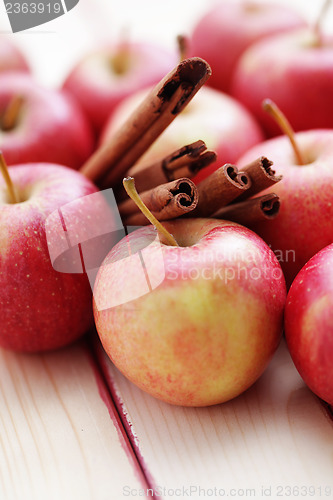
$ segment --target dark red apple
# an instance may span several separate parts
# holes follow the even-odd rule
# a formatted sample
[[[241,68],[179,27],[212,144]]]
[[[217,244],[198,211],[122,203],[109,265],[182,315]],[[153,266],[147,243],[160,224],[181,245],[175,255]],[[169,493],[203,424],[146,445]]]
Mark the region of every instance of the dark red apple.
[[[207,84],[229,93],[231,81],[237,62],[244,51],[255,42],[274,34],[306,26],[305,21],[297,12],[286,6],[265,1],[255,0],[231,0],[218,3],[205,14],[195,27],[190,42],[190,55],[202,57],[209,63],[212,69],[212,76]]]
[[[5,73],[0,75],[0,147],[9,165],[32,162],[50,162],[64,165],[73,168],[78,169],[93,151],[94,142],[92,130],[86,118],[76,102],[61,92],[41,87],[30,76],[19,73]],[[4,127],[3,117],[14,97],[20,97],[22,102],[10,127]]]
[[[295,138],[304,160],[304,165],[299,164],[288,138],[284,136],[274,138],[257,145],[252,148],[238,160],[237,165],[241,167],[249,163],[252,159],[263,155],[271,159],[274,163],[277,174],[282,174],[283,178],[279,183],[270,188],[265,192],[274,192],[279,195],[281,202],[279,214],[274,220],[263,221],[253,226],[254,230],[274,249],[283,269],[289,287],[296,275],[309,259],[321,249],[331,243],[333,239],[333,130],[312,130],[295,134]]]
[[[93,325],[92,306],[92,291],[86,274],[83,273],[76,237],[80,236],[81,241],[91,239],[91,228],[100,228],[104,219],[110,220],[110,215],[106,209],[104,199],[98,196],[97,188],[85,177],[72,169],[52,164],[26,164],[9,168],[18,202],[14,203],[9,197],[8,190],[1,175],[0,180],[0,315],[1,319],[0,338],[0,345],[5,348],[33,352],[54,349],[70,343],[85,333]],[[57,254],[61,262],[54,265],[49,256]],[[56,271],[53,267],[60,268],[63,272]],[[85,262],[89,261],[89,253]]]
[[[333,100],[333,36],[323,36],[319,38],[312,30],[298,30],[291,33],[278,35],[262,41],[252,46],[244,53],[235,71],[231,92],[233,96],[243,103],[257,118],[269,136],[278,135],[280,131],[278,127],[262,108],[261,104],[264,98],[271,98],[284,113],[296,131],[320,128],[333,128],[333,115],[330,104]]]
[[[305,382],[313,392],[328,403],[333,405],[333,274],[333,245],[329,245],[316,254],[303,268],[297,276],[292,285],[288,294],[285,312],[285,334],[290,353],[297,369]]]

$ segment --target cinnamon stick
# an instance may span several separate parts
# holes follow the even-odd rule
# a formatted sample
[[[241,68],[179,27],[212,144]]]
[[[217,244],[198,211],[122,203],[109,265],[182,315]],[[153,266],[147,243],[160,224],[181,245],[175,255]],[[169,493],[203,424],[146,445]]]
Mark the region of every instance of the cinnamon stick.
[[[140,193],[140,198],[147,207],[159,221],[173,219],[191,211],[196,207],[198,200],[198,193],[195,184],[190,180],[186,178],[182,178],[156,187],[150,190]],[[142,214],[135,203],[130,199],[128,199],[118,205],[123,222],[127,226],[146,225],[148,222],[147,218]]]
[[[271,168],[274,163],[265,157],[263,155],[247,165],[242,167],[242,171],[243,171],[248,175],[251,180],[251,185],[248,190],[240,195],[237,199],[237,203],[243,200],[251,197],[259,193],[265,189],[275,184],[281,180],[283,176],[276,176],[275,171]]]
[[[136,166],[129,170],[128,175],[135,177],[135,181],[138,192],[149,190],[159,185],[182,177],[191,178],[197,174],[201,169],[216,161],[216,152],[207,149],[207,147],[203,141],[200,140],[185,146],[175,151],[166,157],[152,164]],[[119,199],[123,198],[122,193],[119,193]]]
[[[184,108],[209,77],[211,73],[209,65],[203,60],[199,58],[191,58],[183,61],[163,79],[159,83],[148,95],[142,103],[132,114],[126,122],[111,139],[97,150],[80,169],[82,173],[102,187],[114,187],[156,139]]]
[[[256,223],[266,220],[274,219],[278,215],[280,207],[280,201],[279,196],[274,193],[269,193],[269,194],[250,199],[237,203],[231,204],[221,209],[212,216],[215,218],[224,219],[239,223],[245,226],[251,226]]]
[[[203,168],[216,161],[217,155],[215,151],[207,150],[207,146],[203,141],[199,140],[178,150],[164,159],[163,164],[163,169],[168,179],[173,180],[183,176],[188,177],[192,177],[198,173]]]
[[[226,206],[243,193],[247,192],[251,187],[251,181],[246,172],[239,172],[236,166],[229,164],[225,164],[198,184],[198,193],[199,197],[197,207],[191,212],[191,216],[200,217],[208,217],[213,214],[222,207]]]

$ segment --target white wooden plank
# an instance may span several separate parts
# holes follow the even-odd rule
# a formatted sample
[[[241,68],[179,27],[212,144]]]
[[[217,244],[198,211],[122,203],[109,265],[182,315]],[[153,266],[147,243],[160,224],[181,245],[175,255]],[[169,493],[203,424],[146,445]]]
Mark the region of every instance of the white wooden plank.
[[[185,408],[168,405],[149,396],[128,381],[109,361],[98,343],[97,348],[100,360],[119,408],[127,420],[129,430],[142,458],[142,463],[158,493],[168,490],[162,498],[174,498],[180,491],[185,499],[191,487],[202,488],[201,492],[197,489],[192,491],[191,499],[207,497],[213,492],[218,496],[251,496],[261,497],[265,496],[288,498],[301,496],[317,498],[333,496],[333,421],[322,404],[306,387],[295,369],[283,341],[267,370],[255,385],[239,397],[225,404],[207,408]]]
[[[74,500],[78,499],[119,500],[126,485],[137,488],[143,487],[145,482],[111,400],[85,344],[79,343],[69,348],[42,355],[29,355],[0,351],[0,500]]]

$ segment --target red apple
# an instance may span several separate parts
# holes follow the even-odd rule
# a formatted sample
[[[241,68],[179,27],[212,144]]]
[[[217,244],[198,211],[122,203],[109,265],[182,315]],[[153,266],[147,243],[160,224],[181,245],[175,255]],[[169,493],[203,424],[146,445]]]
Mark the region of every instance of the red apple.
[[[199,181],[206,177],[224,163],[234,163],[239,157],[243,153],[253,145],[263,140],[263,135],[257,123],[244,107],[224,93],[204,87],[200,91],[177,118],[161,135],[137,164],[138,166],[159,160],[181,147],[200,139],[204,140],[208,148],[216,151],[218,160],[202,171],[196,176],[195,181]],[[108,140],[141,102],[148,91],[144,90],[135,94],[120,104],[106,126],[101,139],[102,143]],[[135,167],[131,173],[135,177]]]
[[[94,314],[97,330],[107,354],[124,375],[146,392],[171,404],[190,406],[205,406],[227,401],[247,389],[263,372],[279,343],[286,292],[284,278],[277,259],[267,245],[252,231],[234,223],[209,219],[179,220],[163,224],[179,242],[179,247],[171,246],[159,241],[155,229],[151,226],[140,228],[119,242],[108,255],[98,273],[94,290]]]
[[[280,133],[277,126],[262,108],[261,104],[263,100],[268,97],[274,101],[285,114],[296,131],[320,128],[333,128],[333,116],[330,105],[333,98],[333,37],[322,36],[320,43],[314,32],[307,30],[299,30],[294,32],[273,37],[254,45],[247,50],[241,59],[235,72],[231,94],[238,99],[258,118],[268,135],[272,136]]]
[[[26,73],[30,71],[29,67],[24,57],[18,48],[7,38],[3,34],[1,35],[0,54],[0,73],[8,71],[21,71]]]
[[[118,103],[139,89],[155,84],[176,65],[177,58],[176,53],[171,53],[163,48],[149,43],[128,42],[116,45],[106,46],[96,50],[79,61],[64,82],[64,88],[77,99],[98,132],[100,131]]]
[[[21,97],[23,102],[12,127],[8,130],[4,130],[2,118],[0,122],[0,147],[9,165],[21,163],[36,162],[49,162],[61,164],[75,169],[79,168],[92,152],[94,139],[89,123],[76,103],[69,97],[58,91],[40,87],[30,76],[18,73],[5,73],[0,76],[0,116],[4,114],[13,98],[17,96]]]
[[[282,136],[268,140],[250,149],[236,164],[241,167],[260,155],[266,156],[274,162],[277,173],[283,175],[283,180],[264,192],[274,192],[279,195],[281,202],[279,215],[275,219],[268,222],[264,221],[252,227],[274,250],[284,271],[288,286],[306,262],[318,251],[332,242],[333,224],[333,130],[313,130],[295,134],[296,141],[305,161],[305,165],[298,165],[295,155],[287,137]]]
[[[333,274],[333,244],[321,250],[306,264],[297,276],[290,289],[288,295],[285,313],[285,332],[289,350],[296,367],[305,382],[313,392],[328,403],[333,405]]]
[[[0,177],[0,315],[1,319],[0,342],[1,347],[30,352],[43,351],[60,347],[69,344],[87,331],[92,324],[92,293],[87,276],[83,274],[77,245],[71,249],[69,242],[79,234],[82,241],[91,237],[91,226],[101,226],[101,220],[109,215],[101,198],[96,197],[97,188],[87,179],[79,173],[69,168],[51,164],[26,164],[8,168],[20,202],[11,204],[4,180]],[[57,272],[52,266],[50,255],[58,254],[59,259],[55,266],[66,272]]]
[[[212,76],[208,84],[222,91],[229,92],[231,81],[237,62],[244,51],[253,43],[274,34],[302,27],[306,24],[299,14],[286,6],[258,0],[232,1],[220,2],[205,14],[195,27],[190,42],[190,55],[202,57],[209,63],[212,69]]]

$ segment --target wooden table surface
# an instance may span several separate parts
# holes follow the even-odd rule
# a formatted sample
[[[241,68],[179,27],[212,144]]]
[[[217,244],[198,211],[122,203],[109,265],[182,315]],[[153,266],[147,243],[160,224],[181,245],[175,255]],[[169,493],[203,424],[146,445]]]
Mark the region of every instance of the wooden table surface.
[[[333,498],[333,422],[331,410],[307,389],[295,369],[283,342],[263,376],[249,390],[229,403],[208,408],[186,408],[170,406],[154,399],[131,384],[114,368],[104,353],[96,335],[92,333],[72,346],[55,352],[36,355],[18,354],[0,350],[0,500],[114,500],[147,496],[166,499],[181,498],[311,498]],[[116,39],[123,28],[127,29],[133,38],[146,38],[170,46],[178,33],[188,31],[200,14],[215,1],[195,0],[169,0],[167,4],[151,0],[121,0],[80,0],[78,6],[65,16],[43,27],[15,35],[8,34],[9,27],[3,9],[0,19],[1,36],[13,37],[26,53],[39,80],[49,86],[60,83],[73,62],[90,47],[106,38]],[[293,4],[313,20],[321,2],[294,0]],[[333,27],[332,13],[325,23],[325,28]]]
[[[329,409],[306,388],[295,369],[283,342],[263,376],[245,393],[228,403],[207,408],[190,408],[174,407],[156,400],[134,386],[110,363],[94,334],[68,348],[51,353],[38,355],[15,354],[7,351],[0,352],[0,500],[88,499],[106,500],[137,497],[153,487],[158,498],[169,499],[176,497],[198,499],[216,492],[216,496],[295,498],[299,496],[317,498],[333,498],[333,420]]]

